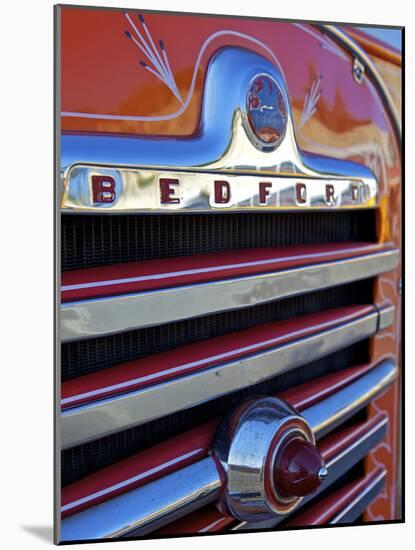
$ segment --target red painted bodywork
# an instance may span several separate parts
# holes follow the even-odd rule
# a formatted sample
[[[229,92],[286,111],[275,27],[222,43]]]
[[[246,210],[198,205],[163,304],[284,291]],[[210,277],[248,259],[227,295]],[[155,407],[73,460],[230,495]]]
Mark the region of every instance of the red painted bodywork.
[[[282,62],[290,96],[294,104],[304,100],[304,92],[314,75],[323,69],[326,108],[324,122],[342,132],[380,118],[370,93],[358,87],[344,70],[347,63],[321,44],[321,33],[310,25],[279,23],[276,33],[274,21],[173,14],[153,14],[145,14],[147,27],[156,40],[162,39],[182,97],[186,98],[189,91],[194,67],[203,43],[215,33],[227,31],[253,37],[272,50]],[[180,103],[164,84],[138,63],[146,58],[125,35],[125,30],[131,30],[130,24],[122,11],[90,10],[69,8],[62,11],[62,111],[125,116],[157,116],[170,115],[180,108]],[[196,80],[196,87],[189,106],[182,115],[163,121],[140,121],[92,119],[63,116],[62,130],[160,135],[191,135],[197,131],[204,80],[208,63],[214,53],[222,47],[232,45],[248,48],[269,58],[266,48],[244,37],[233,34],[225,34],[213,39],[203,53]],[[346,97],[347,112],[343,113],[342,128],[336,127],[340,113],[332,108]],[[129,14],[138,26],[138,11],[129,10]],[[328,39],[328,45],[336,49],[332,41]],[[292,64],[292,59],[302,60]]]
[[[220,253],[146,261],[91,268],[62,273],[61,284],[61,302],[74,301],[179,286],[254,274],[276,271],[359,256],[388,250],[392,246],[356,242],[355,243],[329,244],[321,245],[235,250]]]
[[[352,78],[352,56],[315,27],[306,24],[278,23],[272,21],[189,15],[148,13],[145,17],[149,28],[156,38],[162,38],[182,97],[187,97],[197,56],[204,41],[214,33],[226,31],[243,33],[261,41],[277,55],[285,75],[293,113],[296,138],[301,149],[313,153],[352,160],[372,168],[380,183],[380,207],[378,213],[378,244],[392,243],[397,247],[401,247],[401,176],[400,143],[394,132],[390,117],[372,81],[366,77],[360,86]],[[191,136],[198,132],[203,85],[209,60],[222,46],[233,45],[248,48],[269,58],[264,48],[239,36],[227,34],[214,39],[203,53],[197,75],[195,89],[188,107],[181,115],[162,121],[148,119],[140,122],[125,120],[106,120],[99,118],[99,114],[136,115],[147,117],[160,117],[175,113],[181,105],[164,84],[138,64],[142,57],[124,34],[128,24],[122,11],[82,9],[65,6],[61,11],[62,66],[62,111],[80,111],[98,114],[98,118],[61,117],[62,132],[90,132],[140,135]],[[397,507],[399,442],[398,433],[400,389],[398,381],[368,407],[370,418],[382,413],[390,418],[387,439],[369,454],[366,464],[368,475],[382,465],[388,472],[384,491],[368,509],[365,515],[366,520],[396,519],[401,514]],[[400,321],[401,317],[399,287],[400,273],[399,269],[379,277],[376,285],[375,302],[379,307],[387,302],[395,304],[395,324],[372,338],[371,364],[388,355],[400,363]],[[399,61],[398,55],[368,39],[363,40],[352,28],[351,32],[368,51],[379,68],[399,109],[401,91]],[[306,123],[302,124],[302,114],[306,96],[314,82],[320,78],[322,93],[315,115]],[[85,293],[72,299],[65,292],[65,300],[85,298]]]

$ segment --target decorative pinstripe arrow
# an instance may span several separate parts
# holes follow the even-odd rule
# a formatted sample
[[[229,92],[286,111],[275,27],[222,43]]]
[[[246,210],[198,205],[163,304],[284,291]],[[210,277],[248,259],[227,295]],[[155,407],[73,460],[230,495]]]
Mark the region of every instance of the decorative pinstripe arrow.
[[[310,89],[307,93],[305,99],[303,109],[301,116],[299,127],[301,129],[317,110],[317,103],[323,93],[320,87],[321,80],[321,76],[314,80],[312,85]]]
[[[184,102],[176,84],[167,55],[163,41],[159,40],[160,51],[158,50],[145,22],[144,17],[140,14],[138,19],[144,31],[145,36],[139,31],[131,16],[126,11],[124,14],[134,31],[134,35],[126,29],[125,34],[139,49],[147,58],[147,62],[139,60],[139,64],[163,82],[171,91],[182,105]]]

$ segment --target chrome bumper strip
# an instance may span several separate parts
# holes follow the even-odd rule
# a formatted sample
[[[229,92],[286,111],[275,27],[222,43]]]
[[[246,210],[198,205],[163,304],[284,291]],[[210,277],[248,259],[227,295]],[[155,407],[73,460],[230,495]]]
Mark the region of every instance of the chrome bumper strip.
[[[152,326],[228,310],[243,308],[312,291],[372,277],[393,270],[397,265],[399,258],[397,249],[352,258],[306,266],[282,271],[152,291],[65,303],[61,307],[61,338],[63,342],[79,339],[96,337],[134,329]]]
[[[375,334],[384,311],[369,314],[352,321],[287,344],[210,368],[157,385],[87,404],[63,411],[61,417],[62,449],[72,447],[131,427],[136,426],[213,399],[270,378],[322,357]]]
[[[213,458],[209,457],[137,489],[128,492],[63,520],[61,528],[61,540],[74,542],[83,540],[120,537],[128,534],[133,536],[137,533],[141,536],[183,516],[217,499],[222,486],[222,481],[215,462]]]
[[[215,461],[211,456],[150,483],[67,518],[62,521],[61,537],[63,541],[68,540],[74,541],[125,536],[142,536],[203,506],[218,499],[223,481]],[[371,430],[363,434],[348,447],[326,463],[329,474],[327,480],[316,492],[303,500],[302,505],[313,499],[366,455],[386,434],[387,418],[383,417]],[[288,516],[280,516],[274,520],[255,524],[240,523],[233,529],[248,529],[269,528],[283,521]],[[303,412],[304,417],[311,410],[319,406],[322,417],[327,412],[326,425],[332,420],[331,412],[327,405],[330,397]],[[363,376],[361,380],[362,393],[368,394],[373,380]],[[385,363],[390,370],[396,368],[388,361],[372,369],[384,373]],[[356,404],[352,400],[347,404],[344,398],[345,410],[355,409]],[[330,430],[336,426],[339,420],[337,416]],[[391,377],[383,379],[386,384],[391,382]],[[352,391],[347,397],[354,399]],[[334,397],[343,393],[339,391]]]

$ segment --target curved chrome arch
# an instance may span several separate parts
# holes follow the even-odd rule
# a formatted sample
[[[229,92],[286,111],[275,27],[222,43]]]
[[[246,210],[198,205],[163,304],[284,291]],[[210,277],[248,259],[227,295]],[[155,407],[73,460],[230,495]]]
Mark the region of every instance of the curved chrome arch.
[[[91,196],[91,174],[105,172],[106,177],[111,176],[121,192],[125,211],[129,210],[129,195],[136,200],[139,189],[150,188],[155,211],[159,205],[157,191],[147,181],[151,175],[156,183],[163,172],[174,169],[184,177],[183,172],[190,172],[194,175],[190,186],[197,187],[195,180],[201,174],[233,174],[255,178],[278,176],[285,181],[274,182],[278,189],[287,187],[295,202],[295,177],[321,180],[335,186],[345,184],[349,186],[354,182],[365,187],[363,207],[376,207],[377,185],[374,176],[367,167],[348,161],[326,158],[302,153],[297,144],[287,88],[283,75],[276,66],[258,54],[236,47],[225,47],[215,55],[209,65],[206,78],[199,133],[191,138],[117,136],[82,134],[65,134],[61,137],[63,189],[62,208],[75,212],[81,210],[112,211],[112,204],[94,205]],[[255,146],[246,130],[246,113],[243,107],[250,84],[256,76],[268,74],[279,85],[286,108],[287,120],[285,135],[277,147]],[[192,195],[192,204],[206,196],[205,182],[201,181],[196,198]],[[323,204],[324,209],[334,206]],[[79,182],[79,172],[84,174]],[[130,184],[130,190],[124,190]]]

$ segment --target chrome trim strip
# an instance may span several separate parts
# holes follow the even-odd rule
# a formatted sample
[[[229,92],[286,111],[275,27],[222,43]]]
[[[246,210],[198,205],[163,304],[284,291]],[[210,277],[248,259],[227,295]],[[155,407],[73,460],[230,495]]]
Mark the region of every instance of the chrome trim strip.
[[[154,467],[146,471],[132,477],[119,482],[113,485],[104,488],[95,492],[91,493],[84,497],[72,501],[67,504],[60,507],[61,513],[67,512],[80,505],[85,504],[98,498],[113,493],[117,490],[121,489],[139,480],[144,480],[153,474],[161,472],[170,466],[176,466],[184,460],[191,457],[200,452],[200,449],[195,449],[193,450]]]
[[[111,434],[199,404],[277,375],[322,357],[375,334],[381,313],[374,312],[352,321],[284,345],[233,361],[164,383],[63,411],[61,417],[62,448],[67,448]]]
[[[386,436],[388,423],[388,418],[383,418],[380,422],[369,431],[365,433],[351,445],[345,449],[326,463],[328,474],[324,483],[319,487],[315,493],[304,498],[297,511],[316,498],[333,483],[342,476],[356,464],[366,456],[368,452],[372,449]],[[257,522],[253,523],[241,522],[234,526],[233,530],[268,529],[274,527],[289,518],[289,516],[281,516],[274,519],[263,522]]]
[[[104,287],[124,284],[157,280],[163,280],[175,277],[213,273],[224,270],[231,271],[235,269],[257,267],[257,272],[255,275],[262,273],[261,268],[272,264],[277,264],[282,262],[296,260],[302,262],[301,267],[312,264],[316,257],[321,262],[337,261],[337,251],[333,249],[328,251],[309,252],[304,250],[302,253],[292,254],[288,252],[286,256],[277,255],[275,256],[271,255],[262,259],[255,260],[241,261],[234,263],[220,263],[210,266],[202,266],[191,268],[183,268],[178,270],[158,272],[154,272],[150,274],[117,278],[103,279],[98,279],[88,282],[65,284],[61,286],[62,291],[79,290],[84,290],[88,288]],[[350,256],[342,256],[346,260],[363,255],[362,250],[367,248],[365,244],[363,248],[356,242],[354,247],[349,247],[346,249]],[[366,255],[391,251],[389,249],[375,251],[367,251]]]
[[[222,480],[215,462],[213,458],[209,457],[152,482],[62,520],[61,531],[61,541],[76,541],[106,538],[115,538],[127,535],[144,535],[201,507],[217,499],[222,486]]]
[[[302,415],[310,425],[315,433],[316,439],[319,439],[331,431],[368,403],[374,396],[379,394],[389,386],[396,377],[398,370],[396,364],[390,359],[384,361],[371,370],[366,374],[335,394],[331,396],[311,407],[303,411]]]
[[[384,486],[387,473],[385,468],[361,493],[340,512],[327,523],[330,524],[343,524],[350,523],[357,519],[382,490]]]
[[[99,135],[65,134],[61,136],[62,209],[69,212],[123,212],[141,210],[160,210],[174,212],[181,208],[191,210],[216,209],[263,209],[268,204],[277,206],[275,192],[270,190],[266,201],[258,202],[258,179],[267,181],[279,178],[279,202],[286,208],[307,210],[314,205],[320,208],[347,207],[375,207],[378,199],[378,186],[375,176],[367,167],[352,162],[306,154],[300,151],[296,141],[289,97],[283,75],[277,65],[257,54],[238,47],[226,47],[218,51],[209,64],[205,82],[200,127],[195,137],[177,138],[137,137]],[[287,113],[287,125],[283,139],[277,148],[269,146],[255,147],[245,129],[247,125],[246,96],[253,78],[264,74],[275,80],[281,90]],[[160,204],[159,177],[163,171],[165,177],[175,177],[171,170],[179,171],[182,182],[181,203]],[[234,187],[235,198],[216,204],[206,183],[214,178],[213,173],[220,179],[238,180],[238,185]],[[92,175],[112,176],[110,202],[94,202]],[[338,187],[336,200],[328,199],[326,185]],[[350,188],[355,184],[363,191],[361,196]],[[311,196],[317,186],[318,203]],[[296,183],[302,183],[301,192],[297,193]],[[300,193],[306,190],[309,196],[305,197]],[[310,178],[315,180],[307,188]]]
[[[393,99],[385,82],[375,64],[370,57],[354,40],[338,27],[332,25],[314,24],[318,29],[332,38],[352,54],[356,56],[365,68],[365,73],[371,77],[390,113],[396,135],[399,141],[401,140],[401,117],[394,104]]]
[[[397,265],[399,258],[399,250],[389,250],[383,252],[268,273],[209,282],[131,294],[65,303],[61,305],[61,338],[63,342],[78,339],[94,337],[181,320],[217,312],[242,308],[366,278],[393,270]]]
[[[328,481],[334,481],[366,455],[386,434],[389,421],[387,417],[382,417],[379,422],[368,431],[363,434],[348,447],[328,461],[326,465],[330,469],[329,476],[327,476]],[[306,498],[307,502],[315,498],[320,492],[324,491],[327,486],[321,485],[314,494]]]

